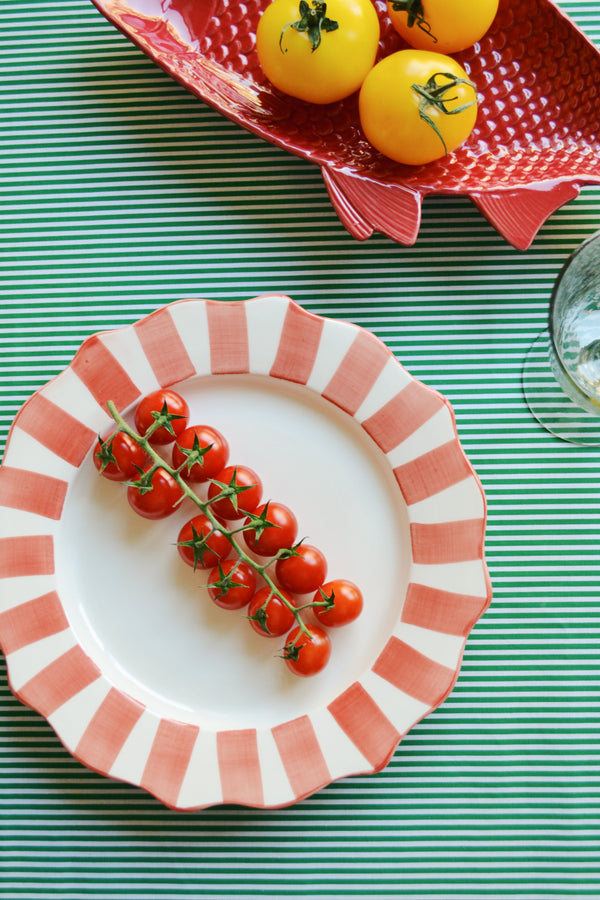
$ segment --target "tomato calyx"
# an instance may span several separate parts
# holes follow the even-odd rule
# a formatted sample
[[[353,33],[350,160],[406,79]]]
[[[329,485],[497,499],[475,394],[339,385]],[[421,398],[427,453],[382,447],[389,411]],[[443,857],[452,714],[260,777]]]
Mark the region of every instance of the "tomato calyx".
[[[135,488],[141,496],[153,490],[154,486],[152,479],[158,468],[157,466],[152,466],[145,470],[137,466],[134,467],[139,471],[140,478],[136,480],[129,480],[123,483],[125,487]]]
[[[285,26],[280,35],[279,46],[282,53],[287,53],[282,44],[283,38],[287,29],[291,28],[298,32],[305,32],[311,43],[312,53],[320,46],[323,31],[330,32],[339,29],[339,23],[326,17],[327,4],[321,0],[312,0],[312,9],[306,0],[301,0],[299,7],[300,19]]]
[[[222,482],[216,479],[210,479],[210,483],[215,485],[220,489],[218,493],[211,497],[210,502],[211,504],[221,500],[226,499],[230,501],[235,511],[239,511],[238,500],[238,495],[245,491],[249,490],[255,485],[241,485],[236,482],[237,474],[237,467],[235,467],[231,478],[228,483]]]
[[[303,538],[298,541],[292,546],[288,548],[283,548],[277,552],[277,560],[287,559],[293,557],[300,557],[301,555],[298,551],[303,544],[306,539],[307,538]],[[271,524],[276,524],[274,523],[268,523]]]
[[[211,450],[214,445],[210,444],[203,446],[200,443],[197,434],[195,434],[191,448],[187,448],[177,444],[178,450],[185,456],[185,460],[179,467],[178,471],[186,471],[189,476],[195,464],[202,467],[204,463],[204,456]]]
[[[454,115],[464,111],[477,103],[475,99],[450,109],[446,108],[446,104],[455,100],[456,96],[447,96],[448,91],[460,84],[466,84],[476,90],[476,86],[470,79],[460,77],[448,72],[435,72],[425,84],[412,83],[412,88],[419,98],[419,117],[434,130],[442,143],[446,156],[448,151],[443,137],[435,122],[427,113],[428,108],[434,108],[446,115]],[[437,78],[443,78],[447,80],[438,84]]]
[[[151,411],[151,416],[155,420],[145,434],[147,440],[160,428],[164,428],[175,439],[177,436],[172,424],[173,421],[187,418],[183,415],[169,412],[167,402],[165,401],[160,411]]]
[[[289,660],[293,662],[297,662],[303,645],[296,642],[296,639],[286,642],[282,651],[281,658],[285,660]]]
[[[317,607],[321,608],[325,611],[331,609],[335,606],[335,591],[332,589],[329,595],[324,591],[322,587],[319,587],[318,591],[322,599],[321,601],[314,601],[309,605],[312,607]]]
[[[100,461],[99,471],[101,475],[108,466],[112,464],[117,465],[117,461],[113,452],[113,447],[114,435],[106,441],[99,434],[98,436],[99,449],[95,454],[96,459]]]
[[[268,600],[252,615],[247,616],[247,620],[256,622],[259,626],[266,634],[270,634],[267,624],[268,620],[267,609],[266,609]]]
[[[288,636],[283,652],[283,658],[287,666],[294,674],[302,676],[312,676],[320,672],[327,664],[331,654],[332,644],[327,632],[316,625],[310,636],[302,636],[298,628],[291,631]]]
[[[242,588],[246,586],[243,581],[235,581],[235,573],[239,565],[240,561],[226,573],[223,567],[220,559],[218,563],[218,578],[207,584],[207,589],[214,588],[217,597],[221,597],[227,594],[233,588],[240,587]]]
[[[245,531],[253,531],[257,541],[267,528],[280,528],[279,524],[268,520],[269,505],[270,501],[267,501],[259,515],[252,513],[249,514],[242,530]]]
[[[430,24],[425,17],[422,0],[390,0],[391,8],[396,12],[407,12],[407,24],[410,29],[416,24],[418,28],[431,37],[435,44],[438,38],[432,33]]]
[[[172,474],[161,465],[156,463],[149,466],[145,469],[138,466],[134,465],[140,476],[138,480],[128,480],[123,482],[124,486],[135,490],[139,496],[143,496],[155,490],[155,476],[162,471],[175,480]],[[173,509],[177,508],[184,498],[184,494],[181,493],[173,506]]]
[[[301,653],[308,641],[309,645],[314,639],[314,634],[320,630],[316,628],[314,633],[303,631],[300,629],[296,629],[290,633],[281,653],[281,658],[292,663],[298,662]]]
[[[187,547],[192,551],[193,557],[193,570],[196,571],[199,565],[203,568],[204,566],[205,554],[211,554],[212,552],[208,544],[210,537],[215,533],[216,529],[212,528],[205,536],[202,532],[198,532],[193,523],[190,523],[190,527],[192,536],[188,541],[178,541],[176,545],[179,547]]]

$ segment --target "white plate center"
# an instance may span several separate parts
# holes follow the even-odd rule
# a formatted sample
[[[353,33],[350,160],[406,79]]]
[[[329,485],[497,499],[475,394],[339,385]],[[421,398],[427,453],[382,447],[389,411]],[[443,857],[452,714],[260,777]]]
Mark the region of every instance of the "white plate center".
[[[299,535],[325,552],[329,565],[328,578],[345,577],[359,584],[366,600],[363,614],[354,624],[330,632],[333,643],[332,659],[322,674],[306,679],[292,675],[278,657],[284,638],[262,638],[251,629],[242,612],[227,612],[212,605],[204,585],[207,577],[182,563],[175,546],[180,525],[198,511],[192,503],[161,522],[141,519],[129,508],[123,486],[98,477],[90,457],[84,462],[70,487],[56,545],[60,596],[81,646],[115,685],[162,716],[211,728],[270,727],[325,705],[368,670],[394,629],[405,595],[411,559],[408,519],[405,504],[386,458],[354,419],[306,388],[265,376],[199,376],[178,386],[191,408],[190,424],[211,424],[223,432],[231,447],[230,463],[250,465],[263,479],[265,499],[279,500],[292,508],[299,521]]]

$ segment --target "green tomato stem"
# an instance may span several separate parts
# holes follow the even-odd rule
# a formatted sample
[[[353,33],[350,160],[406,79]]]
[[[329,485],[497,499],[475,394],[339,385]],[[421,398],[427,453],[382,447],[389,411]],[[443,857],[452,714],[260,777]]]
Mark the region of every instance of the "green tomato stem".
[[[434,43],[437,43],[437,38],[432,34],[430,25],[425,16],[422,0],[390,0],[391,8],[398,13],[403,11],[407,13],[407,25],[410,29],[416,24],[418,28],[431,37]]]
[[[452,109],[445,108],[447,103],[458,98],[447,96],[448,91],[460,84],[464,84],[476,89],[476,85],[467,78],[462,78],[450,72],[435,72],[425,84],[413,83],[412,88],[419,98],[419,114],[421,119],[432,128],[441,141],[446,155],[448,154],[447,146],[442,135],[435,122],[427,112],[428,108],[434,108],[445,115],[453,115],[461,113],[475,104],[476,98]],[[436,81],[438,77],[445,79],[441,84]]]
[[[288,52],[282,47],[282,41],[286,31],[289,27],[298,32],[305,32],[310,40],[311,52],[317,50],[321,43],[323,31],[330,32],[337,30],[339,26],[338,22],[330,19],[326,16],[327,6],[323,0],[312,0],[312,9],[306,0],[300,0],[299,7],[299,20],[287,24],[280,34],[279,46],[282,53]]]

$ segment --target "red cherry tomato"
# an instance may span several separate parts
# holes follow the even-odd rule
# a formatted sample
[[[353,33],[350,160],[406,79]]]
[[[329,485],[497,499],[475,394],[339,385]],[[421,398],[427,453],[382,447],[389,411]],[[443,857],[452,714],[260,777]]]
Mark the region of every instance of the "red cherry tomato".
[[[145,451],[128,435],[120,431],[106,440],[98,440],[94,452],[94,463],[101,474],[110,480],[118,481],[135,480],[139,475],[139,470],[145,466],[147,459]]]
[[[260,479],[254,471],[246,466],[226,466],[215,478],[208,488],[208,498],[212,500],[218,497],[211,505],[211,509],[215,516],[223,520],[237,520],[250,513],[254,512],[260,501],[262,494],[262,484]],[[227,495],[227,489],[231,489],[237,486],[245,489],[236,494]]]
[[[327,572],[327,563],[324,554],[316,547],[306,544],[293,548],[294,555],[277,560],[275,572],[277,580],[280,586],[293,593],[303,594],[314,591],[324,582]]]
[[[203,514],[198,514],[182,526],[178,538],[178,551],[182,559],[194,569],[199,568],[205,569],[215,566],[219,560],[224,560],[231,552],[232,546],[227,536],[213,527],[209,519]]]
[[[293,629],[288,636],[284,650],[284,658],[288,667],[294,674],[302,676],[312,676],[321,671],[328,663],[331,653],[331,642],[327,633],[317,625],[309,625],[310,637],[301,631],[300,626]]]
[[[188,450],[207,451],[202,453],[200,461],[187,465],[181,470],[181,474],[187,481],[198,482],[203,482],[218,475],[227,463],[229,455],[229,446],[227,440],[218,430],[206,425],[198,425],[186,428],[177,438],[172,451],[172,457],[173,467],[178,469],[191,457],[183,451]]]
[[[160,445],[171,443],[187,426],[189,414],[188,404],[178,393],[169,389],[159,389],[149,394],[140,401],[135,412],[135,427],[143,437],[159,416],[162,424],[153,432],[149,439],[150,443]]]
[[[251,627],[260,635],[270,637],[279,636],[288,632],[296,620],[294,614],[285,604],[267,585],[255,593],[249,604],[248,615]],[[293,605],[292,597],[286,591],[280,591],[288,602]]]
[[[361,591],[353,582],[343,579],[337,579],[323,584],[315,594],[313,599],[316,604],[326,601],[327,605],[323,606],[315,606],[313,611],[320,623],[328,627],[335,627],[344,625],[356,619],[361,613],[363,606],[363,597]]]
[[[273,556],[281,549],[290,548],[296,539],[298,527],[295,515],[288,507],[281,503],[270,501],[256,508],[254,515],[263,517],[271,525],[253,527],[243,532],[246,543],[250,550],[261,556]],[[245,525],[252,524],[252,519],[246,519]]]
[[[245,561],[236,559],[227,559],[209,573],[208,593],[214,603],[221,608],[231,610],[240,609],[248,605],[256,590],[256,575],[254,571]]]
[[[127,498],[132,509],[142,517],[150,519],[159,519],[167,517],[175,511],[183,494],[182,490],[172,476],[163,469],[159,467],[154,473],[149,481],[150,489],[148,490],[132,485],[127,488]]]

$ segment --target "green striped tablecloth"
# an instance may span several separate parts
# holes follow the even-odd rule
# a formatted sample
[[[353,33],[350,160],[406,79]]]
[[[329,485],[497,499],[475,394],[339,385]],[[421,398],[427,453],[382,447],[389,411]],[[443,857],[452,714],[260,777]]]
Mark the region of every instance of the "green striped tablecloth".
[[[600,227],[600,190],[589,188],[550,219],[526,254],[508,246],[466,199],[435,198],[425,201],[421,232],[415,248],[401,248],[380,235],[360,244],[347,235],[332,209],[317,168],[257,140],[187,94],[106,22],[88,0],[1,0],[1,38],[0,389],[2,440],[25,398],[66,366],[83,339],[95,331],[127,324],[170,300],[194,296],[231,300],[273,291],[285,292],[311,311],[360,324],[377,333],[415,376],[444,393],[455,407],[460,438],[488,493],[489,516],[487,552],[495,596],[468,643],[460,679],[447,702],[408,734],[382,774],[339,781],[292,808],[270,812],[224,807],[187,815],[168,811],[143,791],[88,772],[63,749],[47,722],[15,700],[8,687],[3,660],[0,676],[1,896],[5,898],[335,896],[430,898],[600,898],[600,706],[599,613],[600,461],[599,451],[570,448],[543,432],[527,413],[520,384],[523,355],[544,324],[551,285],[565,257],[581,240]],[[559,5],[600,44],[600,15],[596,2],[564,0]]]

